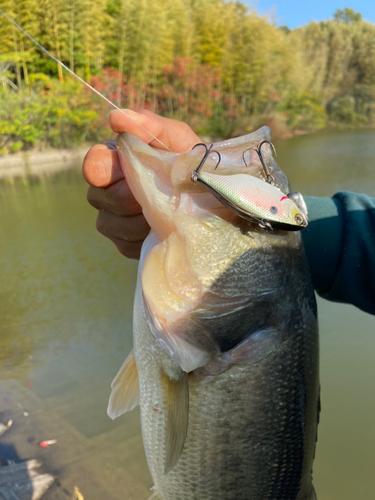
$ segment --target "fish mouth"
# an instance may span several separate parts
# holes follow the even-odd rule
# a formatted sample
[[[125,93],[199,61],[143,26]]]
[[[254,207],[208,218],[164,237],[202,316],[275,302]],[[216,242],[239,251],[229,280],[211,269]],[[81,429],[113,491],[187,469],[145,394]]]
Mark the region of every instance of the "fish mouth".
[[[308,226],[307,210],[301,194],[297,193],[290,193],[288,179],[270,154],[267,165],[273,178],[272,185],[294,205],[292,213],[284,213],[279,208],[280,218],[264,210],[253,210],[252,204],[248,206],[237,203],[236,196],[228,196],[225,187],[219,189],[204,180],[204,176],[192,169],[193,160],[197,161],[197,156],[189,152],[178,155],[171,155],[145,144],[140,140],[128,134],[121,134],[117,139],[116,143],[125,177],[147,220],[158,236],[166,237],[174,227],[174,214],[181,201],[182,194],[197,195],[207,191],[217,199],[221,205],[236,215],[268,232],[275,230],[296,232]],[[270,130],[265,127],[257,132],[258,133],[211,145],[219,152],[225,171],[221,176],[237,174],[264,180],[260,162],[254,160],[252,166],[247,165],[248,173],[243,166],[243,149],[268,137]],[[215,172],[216,167],[210,164],[208,157],[205,163],[209,171],[202,174],[219,176]],[[216,215],[222,216],[213,210]],[[268,183],[264,181],[265,188]]]

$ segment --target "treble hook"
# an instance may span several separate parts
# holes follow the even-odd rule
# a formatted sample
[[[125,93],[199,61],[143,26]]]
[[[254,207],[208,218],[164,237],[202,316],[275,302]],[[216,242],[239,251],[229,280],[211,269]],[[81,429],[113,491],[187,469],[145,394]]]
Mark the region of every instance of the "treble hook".
[[[207,159],[207,158],[210,153],[210,152],[215,153],[218,155],[218,161],[215,167],[215,171],[216,170],[221,161],[221,156],[219,152],[215,150],[210,151],[212,150],[213,144],[208,148],[206,147],[208,146],[203,143],[197,143],[192,149],[192,150],[196,148],[198,146],[203,146],[206,150],[206,151],[198,167],[192,172],[191,176],[192,182],[196,183],[199,176],[199,173]]]
[[[243,158],[244,163],[247,167],[247,164],[245,158],[245,153],[250,150],[254,150],[258,155],[260,160],[266,177],[266,181],[271,184],[275,184],[274,183],[275,178],[271,175],[268,168],[265,163],[263,155],[261,151],[262,146],[265,144],[269,144],[274,152],[275,156],[277,156],[276,151],[274,146],[270,141],[266,140],[264,140],[259,144],[255,147],[251,147],[244,151],[242,156]]]

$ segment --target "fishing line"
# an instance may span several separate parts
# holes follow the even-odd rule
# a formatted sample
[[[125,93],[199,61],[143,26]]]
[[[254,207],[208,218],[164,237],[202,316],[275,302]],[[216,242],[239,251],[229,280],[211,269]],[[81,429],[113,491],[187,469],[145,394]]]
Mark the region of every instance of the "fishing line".
[[[176,154],[159,139],[107,98],[75,73],[68,67],[54,56],[26,31],[12,18],[0,8],[0,13],[12,24],[43,52],[54,61],[62,66],[67,71],[109,104],[128,118],[134,123],[148,134],[163,147],[172,154]],[[203,182],[207,189],[215,196],[228,208],[238,215],[259,224],[263,228],[267,225],[271,230],[272,228],[268,221],[257,219],[253,216],[251,211],[246,212],[245,215],[234,207],[232,203],[225,203],[223,195],[215,188]],[[195,146],[202,145],[206,147],[206,152],[197,169],[193,170],[191,179],[195,184],[198,180],[202,181],[198,173],[209,156],[212,146],[208,149],[204,144],[198,144]],[[264,162],[260,149],[263,143],[267,143],[274,147],[269,141],[263,141],[258,147],[257,151],[266,175],[268,183],[269,178],[273,179]],[[292,227],[292,230],[301,229],[301,225],[304,220],[302,216],[298,214],[301,218],[301,222],[297,222],[298,227]],[[220,154],[216,151],[211,151],[219,156],[219,160],[215,168],[216,169],[221,160]],[[180,159],[188,168],[192,168],[181,157]],[[285,224],[279,223],[277,227],[282,229]],[[292,200],[301,211],[300,205],[295,203],[292,198]],[[290,230],[290,223],[287,230]]]
[[[176,154],[159,139],[150,132],[144,127],[135,120],[128,115],[102,94],[88,83],[80,77],[62,62],[60,61],[54,56],[36,40],[27,32],[12,18],[0,8],[0,13],[4,15],[4,17],[16,27],[28,38],[39,48],[53,60],[60,65],[82,83],[89,88],[117,110],[119,111],[151,136],[155,140],[167,150],[172,153]],[[184,161],[184,163],[188,166]]]

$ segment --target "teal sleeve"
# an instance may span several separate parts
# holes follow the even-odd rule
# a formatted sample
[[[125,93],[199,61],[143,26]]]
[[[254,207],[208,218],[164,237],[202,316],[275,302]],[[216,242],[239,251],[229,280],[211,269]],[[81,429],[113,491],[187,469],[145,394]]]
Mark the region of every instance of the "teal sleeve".
[[[344,191],[336,194],[331,198],[305,197],[309,215],[309,225],[302,233],[304,243],[315,289],[320,295],[329,300],[350,303],[371,314],[375,314],[375,199],[365,195]]]

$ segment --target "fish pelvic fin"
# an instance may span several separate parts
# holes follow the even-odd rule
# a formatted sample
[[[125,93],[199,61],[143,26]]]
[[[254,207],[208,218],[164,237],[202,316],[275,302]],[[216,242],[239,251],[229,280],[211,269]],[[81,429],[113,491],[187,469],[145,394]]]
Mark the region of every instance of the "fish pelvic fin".
[[[183,451],[188,429],[189,398],[188,381],[188,374],[179,367],[174,375],[167,374],[162,370],[163,393],[165,409],[166,426],[165,449],[165,464],[164,473],[168,474],[178,462]]]
[[[139,385],[138,374],[135,362],[133,350],[132,350],[118,372],[111,385],[112,389],[107,410],[108,416],[112,419],[114,419],[126,412],[130,411],[139,404]]]
[[[163,500],[163,498],[161,494],[157,491],[155,491],[148,500]]]

